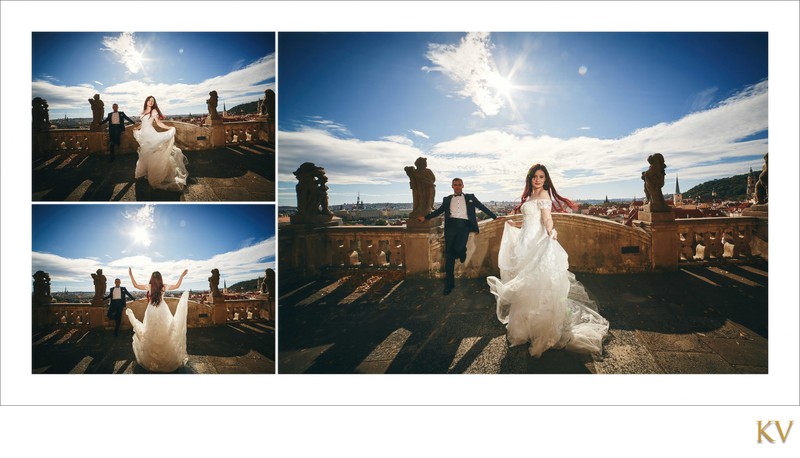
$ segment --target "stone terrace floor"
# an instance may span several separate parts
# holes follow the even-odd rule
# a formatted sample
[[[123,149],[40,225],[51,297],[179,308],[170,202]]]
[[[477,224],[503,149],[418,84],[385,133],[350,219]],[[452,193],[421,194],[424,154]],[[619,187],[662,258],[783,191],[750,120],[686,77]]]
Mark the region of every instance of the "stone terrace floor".
[[[442,296],[442,280],[404,279],[399,271],[366,272],[344,271],[331,280],[319,280],[284,293],[279,299],[279,373],[556,373],[668,374],[768,373],[768,264],[762,262],[746,265],[690,266],[668,273],[609,275],[576,274],[598,304],[600,313],[610,321],[610,330],[601,360],[551,348],[538,359],[528,356],[527,346],[507,347],[504,327],[495,316],[495,302],[484,279],[457,279],[456,288],[448,297]]]
[[[77,153],[55,153],[45,157],[37,157],[33,163],[33,201],[263,201],[275,202],[275,146],[262,142],[231,145],[210,150],[184,152],[189,162],[187,167],[189,174],[188,185],[182,193],[152,189],[145,179],[133,179],[138,154],[120,154],[110,163],[108,155],[92,155]]]
[[[275,327],[273,322],[264,321],[235,322],[224,326],[193,328],[187,329],[187,350],[189,357],[187,365],[175,371],[176,374],[275,374]],[[92,373],[100,374],[139,373],[150,373],[137,364],[131,345],[133,332],[129,329],[121,332],[115,339],[111,330],[90,330],[71,327],[62,327],[52,330],[33,334],[33,373],[55,374]]]

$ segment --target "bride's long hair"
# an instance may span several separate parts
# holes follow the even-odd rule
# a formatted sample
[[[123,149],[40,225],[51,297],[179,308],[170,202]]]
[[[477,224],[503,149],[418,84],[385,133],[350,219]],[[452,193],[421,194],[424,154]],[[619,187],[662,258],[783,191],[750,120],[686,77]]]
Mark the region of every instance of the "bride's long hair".
[[[523,204],[529,199],[532,194],[533,189],[532,182],[534,175],[538,170],[543,170],[545,177],[545,182],[542,188],[547,191],[552,202],[552,211],[561,212],[567,212],[565,206],[575,211],[579,207],[570,200],[560,195],[557,191],[550,177],[548,170],[544,165],[537,163],[530,168],[526,176],[524,190],[521,196],[521,201],[519,205],[515,207],[513,213],[519,213]]]
[[[149,284],[150,286],[150,303],[157,307],[160,304],[162,296],[163,284],[163,280],[161,275],[159,271],[154,271],[151,276]]]
[[[146,98],[143,105],[142,115],[144,114],[147,109],[147,101],[152,98],[153,100],[153,105],[152,110],[153,110],[158,113],[158,119],[161,120],[165,119],[164,115],[161,113],[156,101],[155,97],[151,95],[151,96],[146,97]]]

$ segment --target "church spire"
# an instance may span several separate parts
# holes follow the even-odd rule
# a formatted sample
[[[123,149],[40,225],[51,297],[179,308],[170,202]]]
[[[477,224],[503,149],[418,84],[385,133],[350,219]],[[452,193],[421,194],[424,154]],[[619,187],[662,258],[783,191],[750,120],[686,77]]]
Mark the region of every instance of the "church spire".
[[[681,194],[681,192],[679,188],[679,182],[677,174],[676,177],[676,189],[675,193],[677,194]]]

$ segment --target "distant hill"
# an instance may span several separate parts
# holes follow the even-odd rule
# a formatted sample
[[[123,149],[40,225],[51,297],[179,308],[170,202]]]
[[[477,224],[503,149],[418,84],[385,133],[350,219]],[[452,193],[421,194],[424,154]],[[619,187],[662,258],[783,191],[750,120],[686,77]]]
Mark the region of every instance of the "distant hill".
[[[253,280],[248,280],[235,283],[234,285],[228,286],[228,291],[235,292],[256,291],[258,287],[258,279],[251,279]]]
[[[230,114],[240,115],[251,114],[258,114],[258,101],[250,102],[249,103],[241,104],[226,110]]]
[[[747,200],[747,173],[740,175],[736,175],[731,177],[713,180],[699,184],[682,193],[684,198],[694,198],[699,195],[702,201],[709,201],[712,197],[712,191],[716,191],[716,200]],[[757,175],[755,171],[753,178],[757,180]]]

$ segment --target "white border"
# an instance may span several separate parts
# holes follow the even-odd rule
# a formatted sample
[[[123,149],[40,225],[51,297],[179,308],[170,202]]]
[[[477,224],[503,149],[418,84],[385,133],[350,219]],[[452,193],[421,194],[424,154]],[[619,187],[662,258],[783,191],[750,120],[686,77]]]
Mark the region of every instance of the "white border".
[[[161,405],[536,405],[799,405],[798,378],[798,277],[797,173],[798,169],[798,5],[786,2],[619,2],[555,3],[513,2],[309,2],[218,2],[176,3],[168,2],[98,3],[92,2],[2,3],[2,130],[0,152],[2,163],[2,281],[0,309],[2,365],[0,401],[4,405],[102,405],[134,402]],[[31,31],[83,31],[88,30],[166,30],[331,31],[335,30],[462,31],[770,31],[770,145],[772,160],[772,191],[770,283],[769,375],[591,376],[542,375],[340,376],[290,375],[266,376],[82,376],[32,375],[30,360],[30,159]],[[109,391],[113,381],[113,392],[148,393],[140,398],[115,396]],[[181,389],[157,390],[164,383],[179,383]]]

